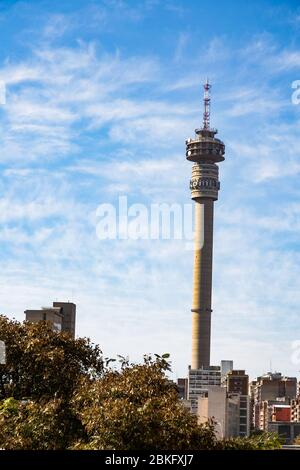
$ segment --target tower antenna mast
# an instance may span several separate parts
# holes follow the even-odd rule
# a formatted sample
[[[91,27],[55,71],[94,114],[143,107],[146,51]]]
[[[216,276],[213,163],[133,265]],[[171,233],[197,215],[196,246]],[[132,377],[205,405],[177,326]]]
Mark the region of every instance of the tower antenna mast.
[[[206,83],[203,85],[204,89],[204,104],[203,123],[203,129],[209,130],[210,128],[210,100],[211,102],[210,96],[210,92],[211,86],[207,77]]]

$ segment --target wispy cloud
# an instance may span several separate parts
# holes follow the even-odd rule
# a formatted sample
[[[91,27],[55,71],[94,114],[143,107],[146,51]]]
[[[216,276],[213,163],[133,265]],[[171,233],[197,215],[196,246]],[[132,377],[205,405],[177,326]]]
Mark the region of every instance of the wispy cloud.
[[[154,201],[189,203],[190,165],[185,162],[184,142],[201,120],[201,82],[208,75],[213,82],[212,123],[220,128],[220,138],[226,142],[226,161],[220,166],[221,184],[220,199],[216,205],[213,338],[215,362],[225,357],[233,357],[252,373],[262,372],[261,356],[267,353],[292,372],[288,357],[288,343],[298,334],[296,312],[299,296],[297,282],[300,274],[297,236],[299,229],[299,126],[296,108],[290,102],[290,84],[299,64],[297,46],[278,41],[270,34],[250,35],[233,42],[226,33],[195,32],[187,23],[192,17],[185,4],[163,3],[149,0],[134,7],[124,1],[89,3],[73,14],[53,12],[37,25],[28,26],[34,40],[27,39],[19,56],[11,52],[1,61],[0,78],[7,84],[7,104],[0,108],[1,173],[0,190],[1,289],[0,294],[1,311],[22,318],[25,307],[36,307],[55,299],[73,299],[79,305],[78,330],[99,342],[107,355],[129,352],[134,360],[146,351],[171,352],[176,371],[184,374],[189,358],[190,330],[189,316],[191,297],[192,254],[181,240],[97,240],[95,210],[102,201],[116,203],[119,194],[127,194],[132,202],[150,204]],[[158,38],[151,37],[147,26],[153,15],[157,20]],[[162,11],[173,19],[168,31],[161,27]],[[280,358],[273,344],[281,346],[285,359]],[[145,38],[156,47],[137,44]],[[153,337],[153,324],[158,327]]]
[[[175,51],[174,56],[174,61],[178,63],[179,61],[183,59],[183,58],[186,54],[186,48],[188,44],[189,38],[190,38],[189,34],[185,32],[181,32],[179,35]]]
[[[44,28],[43,34],[46,39],[49,40],[53,40],[64,35],[66,31],[70,28],[71,23],[69,19],[66,15],[60,14],[53,14],[55,15],[51,15],[46,24]]]

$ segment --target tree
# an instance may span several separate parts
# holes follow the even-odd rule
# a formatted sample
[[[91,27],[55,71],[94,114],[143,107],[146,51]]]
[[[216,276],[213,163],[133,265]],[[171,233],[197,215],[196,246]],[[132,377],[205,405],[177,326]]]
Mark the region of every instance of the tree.
[[[0,397],[3,401],[0,405],[0,448],[9,449],[63,449],[68,447],[83,436],[84,430],[81,423],[74,414],[70,402],[83,377],[87,380],[95,380],[101,377],[104,369],[102,355],[99,346],[92,344],[87,338],[73,339],[66,333],[57,333],[52,330],[51,326],[45,322],[35,323],[20,323],[12,320],[0,315],[0,339],[6,343],[6,365],[0,365]]]
[[[215,449],[218,450],[271,450],[280,449],[282,445],[282,441],[278,434],[270,432],[263,432],[260,434],[251,435],[248,437],[244,437],[232,438],[221,440],[216,442]]]
[[[145,356],[143,364],[130,364],[122,357],[120,367],[114,369],[109,366],[110,360],[103,360],[100,348],[85,338],[73,340],[70,336],[53,332],[50,326],[44,322],[36,324],[19,323],[0,316],[0,339],[6,343],[7,363],[0,366],[0,449],[67,449],[168,450],[184,451],[206,449],[270,449],[280,447],[279,440],[273,435],[267,435],[217,441],[213,422],[198,426],[196,417],[190,414],[179,399],[176,387],[168,378],[167,374],[170,369],[167,355]]]
[[[165,373],[169,366],[165,356],[161,357],[156,354],[155,358],[145,356],[143,365],[123,363],[120,371],[110,370],[99,381],[89,382],[85,381],[74,397],[74,406],[86,432],[86,439],[78,443],[74,448],[93,449],[144,450],[164,450],[171,449],[182,450],[205,449],[212,448],[215,443],[213,424],[197,425],[197,418],[189,413],[179,400],[176,386],[168,380]]]
[[[26,322],[22,324],[16,321],[12,321],[0,315],[0,339],[6,343],[6,365],[0,365],[0,398],[12,397],[19,399],[29,398],[35,400],[44,400],[58,398],[68,400],[82,377],[91,378],[100,377],[103,372],[103,365],[102,354],[99,346],[93,345],[87,338],[73,339],[66,333],[57,333],[52,330],[51,325],[45,322],[33,323]]]
[[[32,450],[54,450],[65,449],[73,445],[78,439],[82,438],[84,432],[80,421],[76,419],[70,408],[65,401],[58,399],[50,400],[46,402],[26,401],[19,401],[12,398],[8,398],[1,403],[0,410],[0,447],[7,450],[23,449]]]

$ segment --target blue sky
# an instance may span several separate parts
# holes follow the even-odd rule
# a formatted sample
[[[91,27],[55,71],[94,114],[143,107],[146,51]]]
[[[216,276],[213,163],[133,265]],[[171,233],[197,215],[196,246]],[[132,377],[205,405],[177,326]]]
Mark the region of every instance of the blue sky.
[[[139,360],[147,352],[171,352],[175,377],[184,374],[190,359],[192,264],[192,254],[181,240],[99,240],[96,235],[96,209],[101,202],[116,204],[120,195],[127,195],[130,203],[188,203],[191,166],[185,159],[185,141],[201,123],[203,82],[208,75],[212,83],[212,122],[226,146],[226,161],[220,165],[221,191],[215,214],[215,227],[212,358],[216,365],[222,359],[233,359],[237,368],[245,368],[252,377],[271,368],[293,375],[298,374],[300,365],[292,362],[292,342],[300,339],[299,307],[300,303],[300,187],[300,106],[292,103],[292,81],[300,79],[300,9],[297,1],[197,1],[121,0],[18,1],[0,0],[0,80],[6,84],[6,104],[0,105],[0,311],[21,320],[24,310],[50,304],[52,300],[73,300],[78,306],[77,332],[99,342],[106,356],[129,355],[132,360]]]

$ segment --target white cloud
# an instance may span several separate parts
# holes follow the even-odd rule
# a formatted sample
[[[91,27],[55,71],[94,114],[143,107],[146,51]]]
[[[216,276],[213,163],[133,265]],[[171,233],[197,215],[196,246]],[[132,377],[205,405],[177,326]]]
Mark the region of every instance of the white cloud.
[[[17,201],[10,198],[6,198],[0,199],[0,222],[5,223],[15,221],[22,219],[26,220],[30,222],[59,215],[64,216],[71,212],[73,208],[71,203],[61,202],[52,198],[48,198],[43,195],[40,199],[27,202]]]
[[[141,105],[132,100],[121,100],[118,95],[114,96],[113,93],[124,91],[124,87],[128,87],[141,83],[158,79],[158,67],[154,60],[146,58],[121,58],[118,54],[97,56],[96,46],[92,43],[87,45],[82,43],[76,49],[47,47],[36,48],[28,63],[13,64],[7,63],[0,71],[0,76],[7,86],[7,99],[3,111],[2,141],[3,145],[1,156],[3,162],[13,159],[25,160],[29,157],[27,151],[30,144],[30,159],[48,158],[56,158],[78,150],[74,137],[78,133],[72,130],[78,122],[86,119],[87,129],[99,122],[106,122],[111,119],[120,117],[128,118],[129,106],[133,115],[143,113]],[[148,113],[154,112],[155,104],[148,102]],[[157,107],[164,114],[163,104],[157,103]],[[120,112],[119,117],[114,112],[114,107]]]
[[[0,139],[1,143],[2,181],[0,205],[1,243],[8,249],[0,275],[0,305],[4,313],[14,313],[21,320],[24,308],[37,307],[56,299],[74,299],[78,305],[78,331],[100,343],[108,356],[131,351],[134,360],[146,351],[171,352],[177,371],[184,372],[189,359],[191,286],[193,253],[185,249],[185,243],[173,241],[123,241],[101,242],[96,237],[94,213],[98,203],[116,200],[119,193],[128,193],[134,201],[167,201],[189,203],[188,185],[191,167],[184,159],[184,142],[200,120],[201,78],[208,63],[213,63],[216,89],[220,99],[213,101],[213,118],[220,120],[227,147],[226,161],[221,166],[222,191],[216,210],[213,341],[215,361],[229,355],[239,362],[239,366],[256,371],[267,366],[260,364],[264,351],[284,365],[271,343],[279,344],[288,355],[288,341],[298,334],[295,304],[300,301],[297,284],[300,273],[298,254],[278,237],[283,231],[291,244],[299,229],[299,208],[294,200],[288,204],[264,206],[276,195],[281,179],[299,173],[299,141],[297,124],[280,124],[280,111],[288,111],[279,85],[270,92],[268,83],[257,88],[262,78],[254,74],[262,63],[273,64],[274,47],[260,40],[245,53],[241,69],[232,70],[230,61],[235,54],[242,56],[242,45],[231,51],[225,39],[215,38],[209,46],[205,64],[192,56],[193,75],[186,67],[186,74],[150,56],[128,57],[120,53],[106,54],[98,44],[78,42],[77,48],[52,46],[47,43],[35,48],[28,62],[16,63],[9,61],[2,66],[0,76],[8,85],[8,102],[1,115]],[[49,38],[56,35],[55,20],[58,26],[57,34],[65,34],[62,18],[52,19],[43,34]],[[97,24],[107,21],[100,10]],[[296,327],[288,331],[288,316]],[[285,60],[295,63],[297,58],[285,55]],[[265,74],[273,73],[275,64]],[[183,37],[180,47],[188,40]]]

